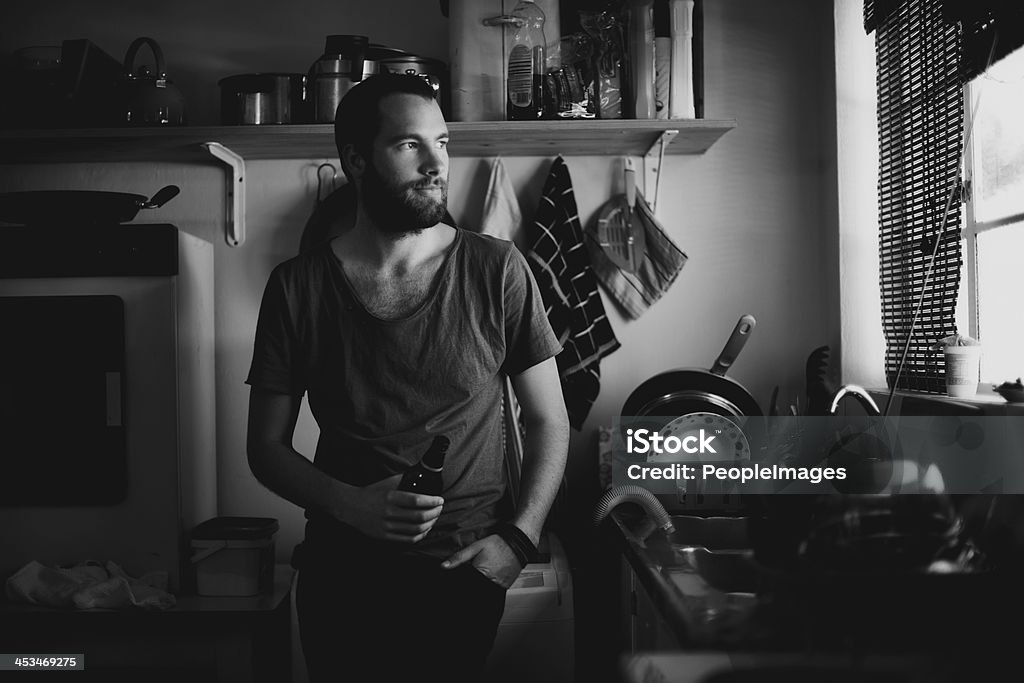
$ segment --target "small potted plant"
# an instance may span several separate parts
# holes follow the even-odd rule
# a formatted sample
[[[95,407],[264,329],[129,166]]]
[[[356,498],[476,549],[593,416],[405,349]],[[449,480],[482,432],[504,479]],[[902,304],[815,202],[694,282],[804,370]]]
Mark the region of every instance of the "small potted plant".
[[[979,379],[979,374],[981,346],[979,341],[966,335],[954,334],[941,339],[930,347],[934,351],[943,350],[945,357],[945,370],[947,394],[952,397],[970,397],[976,395]]]

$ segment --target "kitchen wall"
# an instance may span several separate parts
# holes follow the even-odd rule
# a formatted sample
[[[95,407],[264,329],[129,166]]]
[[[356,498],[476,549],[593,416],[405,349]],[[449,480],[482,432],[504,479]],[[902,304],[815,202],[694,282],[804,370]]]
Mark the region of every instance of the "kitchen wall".
[[[611,422],[634,387],[653,374],[681,366],[709,368],[739,316],[751,312],[759,321],[752,337],[729,374],[765,405],[775,384],[785,406],[803,392],[804,361],[814,347],[828,343],[837,351],[840,337],[833,4],[816,0],[707,0],[705,10],[705,117],[734,119],[739,123],[704,155],[668,157],[661,180],[657,216],[690,259],[670,292],[637,321],[627,321],[605,300],[622,348],[602,362],[602,391],[583,430],[573,435],[569,473],[570,500],[575,516],[585,519],[596,494],[595,429]],[[236,249],[223,241],[224,171],[214,162],[0,166],[0,190],[40,188],[121,190],[149,194],[168,182],[180,185],[182,194],[160,210],[140,214],[138,222],[170,222],[216,243],[218,475],[221,513],[279,517],[278,554],[284,559],[301,534],[301,512],[260,487],[245,463],[246,376],[260,295],[270,268],[297,250],[301,228],[314,203],[318,158],[248,163],[248,240]],[[447,26],[435,3],[405,0],[371,3],[313,1],[300,3],[182,1],[172,4],[117,0],[98,2],[6,0],[0,35],[0,54],[25,45],[59,43],[60,39],[87,37],[118,57],[137,35],[150,35],[163,46],[170,74],[183,88],[192,123],[217,123],[217,78],[247,71],[304,71],[319,54],[327,33],[367,33],[372,40],[433,57],[447,58]],[[621,159],[568,157],[581,217],[585,222],[619,185]],[[462,226],[471,226],[479,219],[488,168],[486,160],[452,159],[451,211]],[[535,209],[551,159],[507,157],[503,159],[527,216]],[[317,428],[304,410],[295,444],[301,452],[312,455]]]

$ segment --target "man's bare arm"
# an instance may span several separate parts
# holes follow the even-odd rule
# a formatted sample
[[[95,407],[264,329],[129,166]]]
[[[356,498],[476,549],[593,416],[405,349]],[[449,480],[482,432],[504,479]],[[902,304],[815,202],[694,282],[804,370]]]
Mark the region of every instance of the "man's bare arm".
[[[514,522],[536,545],[539,541],[544,523],[558,491],[566,464],[569,439],[569,425],[555,359],[550,358],[511,378],[512,384],[521,407],[526,431],[524,448],[520,497]]]
[[[250,395],[247,440],[247,449],[249,465],[257,479],[270,490],[301,507],[322,512],[339,521],[349,524],[371,537],[401,542],[415,543],[424,537],[440,515],[443,498],[395,491],[400,474],[362,488],[352,486],[327,475],[292,447],[291,442],[301,402],[297,397],[252,388]]]

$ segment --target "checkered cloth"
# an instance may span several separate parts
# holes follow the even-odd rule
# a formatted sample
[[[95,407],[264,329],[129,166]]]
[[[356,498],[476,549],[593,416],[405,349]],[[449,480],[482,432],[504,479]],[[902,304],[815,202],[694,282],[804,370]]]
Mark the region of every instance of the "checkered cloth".
[[[560,155],[552,164],[534,221],[527,229],[527,258],[542,295],[548,319],[563,348],[556,358],[570,423],[579,432],[600,389],[599,360],[620,347],[608,321],[585,245],[568,167]]]

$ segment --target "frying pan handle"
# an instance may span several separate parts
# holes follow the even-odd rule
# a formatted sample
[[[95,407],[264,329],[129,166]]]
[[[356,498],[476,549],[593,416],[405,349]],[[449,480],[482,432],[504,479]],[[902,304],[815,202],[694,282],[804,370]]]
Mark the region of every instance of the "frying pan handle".
[[[142,203],[142,207],[147,209],[158,208],[178,195],[180,191],[179,187],[175,185],[169,185],[162,188],[148,200]]]
[[[737,357],[749,338],[756,324],[755,318],[749,314],[745,314],[738,321],[723,349],[710,369],[711,374],[724,376]]]

